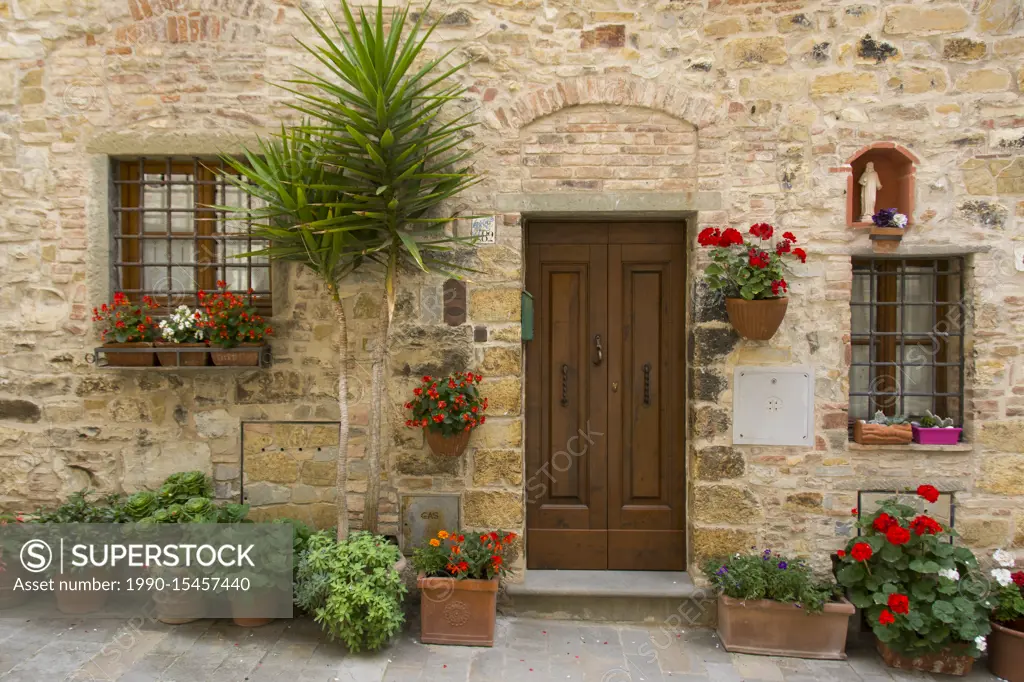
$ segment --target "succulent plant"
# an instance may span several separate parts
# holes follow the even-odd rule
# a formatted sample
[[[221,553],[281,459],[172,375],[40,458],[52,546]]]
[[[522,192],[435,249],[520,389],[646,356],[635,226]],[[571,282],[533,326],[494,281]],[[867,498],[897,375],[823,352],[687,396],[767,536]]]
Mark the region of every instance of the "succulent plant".
[[[217,511],[217,516],[216,521],[220,523],[240,523],[245,522],[250,508],[249,504],[228,503],[221,506]]]
[[[907,417],[898,415],[891,417],[886,416],[880,409],[875,414],[873,419],[867,423],[889,426],[909,424],[909,421]]]
[[[175,503],[183,504],[192,498],[201,497],[211,498],[213,494],[213,486],[208,476],[201,471],[177,472],[167,478],[158,493],[158,497],[162,505],[169,505]]]
[[[208,497],[193,497],[186,502],[183,506],[183,515],[187,522],[193,522],[205,520],[211,518],[216,518],[217,510]]]
[[[925,416],[920,419],[919,426],[926,428],[946,428],[955,426],[952,418],[943,418],[934,414],[929,410],[925,410]]]
[[[124,509],[133,520],[139,520],[151,516],[153,512],[157,509],[159,504],[156,494],[150,491],[144,491],[133,494],[125,501]]]

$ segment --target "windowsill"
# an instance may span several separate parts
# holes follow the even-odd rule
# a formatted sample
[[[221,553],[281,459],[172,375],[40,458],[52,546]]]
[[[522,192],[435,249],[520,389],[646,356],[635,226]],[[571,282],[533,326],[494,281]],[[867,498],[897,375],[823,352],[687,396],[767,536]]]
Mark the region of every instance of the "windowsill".
[[[959,443],[955,445],[924,445],[916,443],[893,445],[862,444],[851,441],[848,441],[848,450],[859,451],[902,452],[924,452],[947,453],[971,452],[975,449],[972,443]]]

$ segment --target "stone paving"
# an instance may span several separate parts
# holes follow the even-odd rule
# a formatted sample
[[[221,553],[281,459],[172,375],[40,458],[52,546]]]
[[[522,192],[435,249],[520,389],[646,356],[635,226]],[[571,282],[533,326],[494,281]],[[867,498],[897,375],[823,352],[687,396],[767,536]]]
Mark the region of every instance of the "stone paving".
[[[854,646],[847,662],[817,661],[731,654],[724,650],[711,629],[664,632],[656,626],[590,624],[576,622],[499,618],[495,648],[477,648],[424,645],[418,642],[415,621],[385,651],[352,656],[341,644],[327,641],[314,621],[303,619],[279,620],[261,628],[243,629],[227,621],[205,620],[179,626],[118,620],[0,619],[0,682],[404,682],[531,682],[658,682],[671,681],[738,682],[745,680],[772,682],[859,681],[954,679],[886,669],[869,646]],[[994,680],[981,660],[969,680]]]

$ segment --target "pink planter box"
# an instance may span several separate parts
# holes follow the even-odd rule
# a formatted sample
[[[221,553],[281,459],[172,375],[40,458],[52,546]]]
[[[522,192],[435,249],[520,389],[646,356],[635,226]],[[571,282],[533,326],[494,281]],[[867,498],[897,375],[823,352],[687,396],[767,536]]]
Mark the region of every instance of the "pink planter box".
[[[925,445],[955,445],[959,443],[962,428],[923,428],[916,425],[912,425],[913,442]]]

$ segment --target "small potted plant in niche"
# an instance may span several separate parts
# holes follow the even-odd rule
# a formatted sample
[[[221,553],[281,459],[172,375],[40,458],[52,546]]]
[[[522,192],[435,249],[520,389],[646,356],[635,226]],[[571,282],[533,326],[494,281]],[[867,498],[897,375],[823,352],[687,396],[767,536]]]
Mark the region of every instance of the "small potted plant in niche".
[[[411,418],[405,421],[408,428],[421,428],[425,430],[427,443],[435,455],[458,456],[466,449],[472,429],[485,423],[487,417],[483,414],[488,406],[488,399],[481,397],[479,389],[482,375],[469,372],[456,372],[444,378],[422,377],[422,385],[413,390],[413,399],[405,404],[405,408],[412,411]]]
[[[93,321],[99,324],[104,348],[117,349],[139,349],[152,347],[155,331],[152,313],[158,307],[152,297],[144,296],[141,305],[131,302],[123,292],[115,292],[113,302],[109,305],[105,303],[93,309]],[[135,352],[121,353],[113,352],[105,354],[107,366],[132,367],[154,366],[154,355],[150,352]]]
[[[194,311],[185,305],[179,305],[168,318],[160,321],[158,326],[161,338],[154,342],[157,347],[164,345],[191,348],[206,348],[205,316],[199,309]],[[208,356],[206,352],[171,353],[167,352],[157,352],[157,358],[162,366],[178,366],[180,361],[180,366],[206,366]]]
[[[1004,550],[997,550],[993,555],[993,560],[996,565],[990,572],[992,580],[990,598],[993,608],[991,616],[991,624],[992,630],[988,637],[989,651],[989,667],[992,673],[1008,682],[1024,682],[1024,570],[1013,571],[1015,561],[1013,555]]]
[[[974,660],[985,649],[985,636],[989,631],[989,608],[984,594],[976,594],[977,581],[960,579],[978,567],[970,549],[954,546],[950,540],[956,534],[949,528],[894,497],[883,501],[876,512],[857,522],[863,534],[849,541],[844,550],[838,552],[840,566],[836,572],[837,580],[846,588],[851,602],[863,610],[875,636],[879,652],[889,667],[965,676],[970,671]],[[930,503],[937,501],[940,492],[933,486],[923,485],[916,490],[918,495]]]
[[[705,270],[704,277],[711,289],[723,292],[726,298],[726,308],[731,323],[741,337],[752,340],[767,340],[772,338],[782,323],[788,306],[785,257],[806,262],[807,254],[802,248],[794,248],[797,239],[792,232],[785,232],[773,244],[774,228],[765,222],[750,226],[749,233],[753,238],[747,239],[736,229],[705,228],[698,236],[698,244],[709,249],[712,262]]]
[[[894,444],[907,444],[911,442],[913,434],[911,425],[905,416],[887,416],[880,410],[875,413],[874,419],[867,421],[858,419],[854,424],[854,442],[861,444],[875,445]]]
[[[200,305],[204,308],[210,344],[222,350],[210,351],[213,364],[220,366],[259,366],[261,348],[266,337],[273,334],[273,330],[250,301],[227,290],[225,281],[217,281],[218,291],[212,294],[199,292]],[[247,294],[253,294],[251,288]]]
[[[954,445],[959,442],[962,429],[954,426],[953,418],[944,418],[934,415],[927,409],[925,415],[917,422],[911,423],[913,440],[916,443],[928,445]]]
[[[894,208],[889,209],[881,209],[872,216],[873,226],[870,233],[870,238],[874,243],[874,251],[879,252],[890,252],[895,251],[904,234],[904,230],[908,223],[908,217]]]
[[[855,608],[841,596],[836,585],[819,581],[805,562],[791,560],[766,548],[761,554],[736,554],[732,557],[707,561],[701,569],[718,591],[718,633],[726,650],[733,652],[818,659],[842,660],[846,658],[845,649],[849,619]]]
[[[412,561],[419,574],[417,584],[421,592],[421,641],[425,643],[479,646],[493,646],[496,609],[496,597],[500,579],[507,572],[507,561],[517,535],[500,531],[464,533],[442,530],[424,546],[414,549]]]

